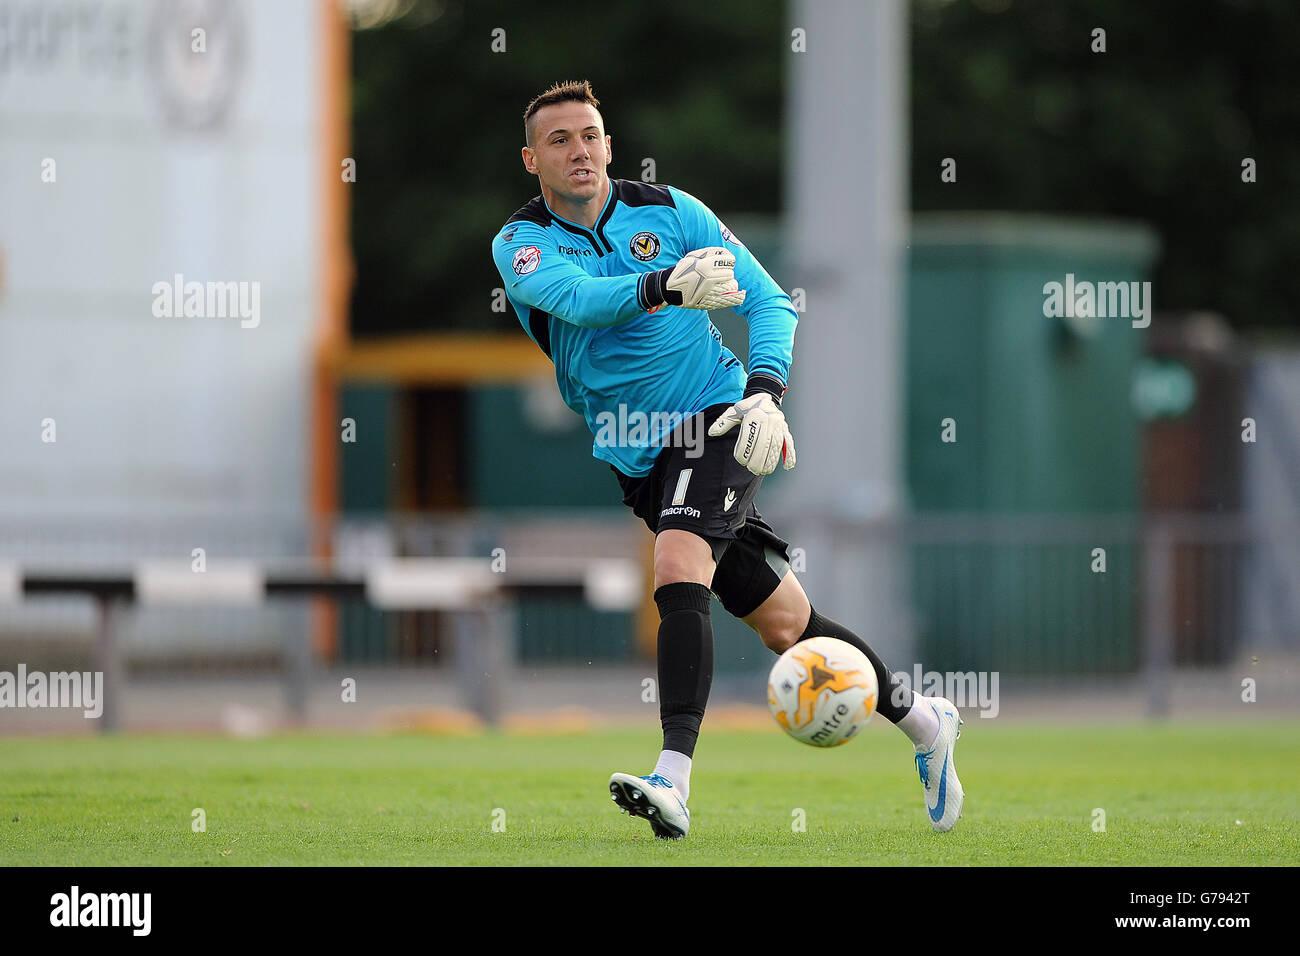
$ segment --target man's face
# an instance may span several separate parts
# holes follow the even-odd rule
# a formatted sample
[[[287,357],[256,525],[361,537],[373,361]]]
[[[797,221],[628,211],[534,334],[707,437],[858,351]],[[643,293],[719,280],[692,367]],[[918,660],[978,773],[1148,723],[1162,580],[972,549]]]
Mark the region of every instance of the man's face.
[[[542,186],[570,203],[584,204],[602,195],[607,178],[606,168],[612,157],[611,141],[604,131],[603,122],[597,110],[588,103],[564,102],[541,108],[532,118],[532,144],[522,149],[526,170],[539,176]]]

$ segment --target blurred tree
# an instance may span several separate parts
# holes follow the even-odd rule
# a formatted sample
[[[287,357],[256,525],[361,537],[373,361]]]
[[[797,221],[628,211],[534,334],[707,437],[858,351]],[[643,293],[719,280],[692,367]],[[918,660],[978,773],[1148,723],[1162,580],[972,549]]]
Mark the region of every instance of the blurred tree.
[[[1136,219],[1154,224],[1165,243],[1153,290],[1158,308],[1221,310],[1237,327],[1294,325],[1291,291],[1300,268],[1300,9],[1294,0],[911,0],[911,197],[914,210],[999,210]],[[640,179],[643,158],[655,159],[657,178],[693,192],[722,214],[780,212],[784,74],[790,57],[783,0],[668,0],[650,7],[586,2],[523,5],[496,0],[374,0],[402,14],[384,25],[354,32],[354,148],[359,171],[353,194],[352,241],[359,271],[352,311],[353,332],[360,336],[435,328],[512,329],[514,316],[490,312],[490,290],[500,284],[488,251],[496,228],[538,190],[519,163],[523,106],[555,79],[590,78],[615,144],[614,176]],[[957,183],[940,182],[942,158],[957,159]],[[1258,182],[1242,182],[1243,158],[1256,159]],[[1095,28],[1106,30],[1106,53],[1092,52]],[[492,52],[495,28],[504,29],[506,52]]]
[[[357,337],[428,329],[517,329],[516,317],[491,311],[491,290],[502,283],[490,257],[490,241],[508,216],[538,193],[537,181],[521,168],[522,111],[531,98],[557,80],[585,78],[592,82],[614,146],[613,177],[640,179],[644,158],[654,158],[657,179],[694,193],[721,213],[778,212],[782,132],[783,6],[780,0],[715,0],[707,4],[673,0],[648,6],[581,2],[550,4],[416,0],[398,8],[403,15],[379,27],[353,32],[353,152],[358,164],[352,207],[352,241],[358,269],[351,319]],[[505,52],[492,52],[495,28],[504,29]]]
[[[1297,325],[1293,291],[1300,261],[1300,6],[1291,0],[1180,0],[1176,2],[996,0],[916,0],[912,5],[911,171],[914,210],[992,209],[1129,218],[1153,223],[1165,243],[1152,288],[1157,309],[1207,308],[1220,311],[1239,327]],[[940,163],[945,156],[957,159],[957,183],[940,182]],[[1243,183],[1241,163],[1246,156],[1257,160],[1258,182]],[[1106,53],[1092,52],[1094,28],[1105,29]]]

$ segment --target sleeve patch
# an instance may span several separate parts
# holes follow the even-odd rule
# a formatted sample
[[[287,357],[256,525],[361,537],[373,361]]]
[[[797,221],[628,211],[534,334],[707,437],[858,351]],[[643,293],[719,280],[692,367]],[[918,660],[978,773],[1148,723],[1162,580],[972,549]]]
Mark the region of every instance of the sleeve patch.
[[[719,218],[718,223],[720,227],[722,238],[727,242],[744,247],[744,245],[728,228]]]
[[[541,252],[536,246],[527,246],[518,250],[514,255],[512,265],[514,273],[518,276],[524,276],[536,270],[540,264]]]

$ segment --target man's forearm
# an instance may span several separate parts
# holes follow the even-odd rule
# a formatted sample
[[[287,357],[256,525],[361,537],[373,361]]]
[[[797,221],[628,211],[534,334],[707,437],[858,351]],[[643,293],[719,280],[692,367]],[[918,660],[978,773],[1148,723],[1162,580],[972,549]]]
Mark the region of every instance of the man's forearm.
[[[749,310],[745,316],[749,329],[749,345],[747,367],[751,374],[765,371],[780,382],[782,386],[788,383],[797,317],[788,297],[781,293]]]

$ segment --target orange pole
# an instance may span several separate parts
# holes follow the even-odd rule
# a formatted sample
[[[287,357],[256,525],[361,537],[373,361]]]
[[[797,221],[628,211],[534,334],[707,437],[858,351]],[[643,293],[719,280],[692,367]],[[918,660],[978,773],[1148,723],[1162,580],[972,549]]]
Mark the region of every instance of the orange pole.
[[[318,0],[320,68],[318,73],[319,203],[320,312],[317,323],[311,401],[312,408],[309,498],[315,532],[315,554],[322,558],[332,557],[328,530],[339,509],[340,456],[339,391],[335,357],[345,349],[348,341],[347,310],[353,271],[349,245],[349,184],[342,179],[342,164],[348,156],[350,137],[350,26],[337,0]],[[337,619],[335,603],[325,598],[313,601],[313,640],[318,657],[331,661],[337,653]]]

